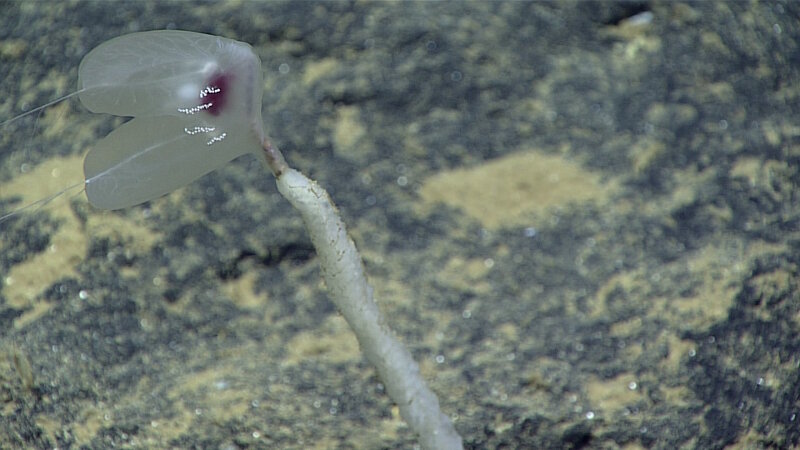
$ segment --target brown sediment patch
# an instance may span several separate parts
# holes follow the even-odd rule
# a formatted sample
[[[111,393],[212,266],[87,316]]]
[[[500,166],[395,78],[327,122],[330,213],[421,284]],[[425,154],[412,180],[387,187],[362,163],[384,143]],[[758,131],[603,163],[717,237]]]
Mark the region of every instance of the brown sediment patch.
[[[20,328],[50,311],[51,303],[36,300],[45,290],[59,280],[79,277],[75,267],[84,259],[90,237],[109,237],[127,242],[131,252],[143,252],[150,248],[157,239],[158,234],[135,222],[112,214],[91,214],[85,223],[79,219],[66,199],[55,199],[44,206],[44,210],[59,223],[51,235],[48,247],[42,252],[32,255],[12,268],[2,277],[3,291],[10,307],[26,311],[14,321],[15,327]],[[70,195],[79,191],[83,184],[83,156],[52,158],[38,165],[34,169],[3,184],[0,196],[20,198],[20,205],[29,205],[60,192],[66,188],[74,187],[65,194]],[[0,239],[0,248],[12,244],[4,239]]]
[[[35,302],[36,297],[45,289],[60,279],[77,276],[74,267],[83,257],[88,239],[71,210],[68,201],[55,201],[47,206],[47,212],[62,223],[51,237],[50,244],[45,251],[35,255],[12,267],[2,280],[4,293],[11,307],[28,311],[15,320],[15,326],[19,328],[45,314],[51,308],[48,302]],[[39,165],[35,169],[4,184],[2,191],[2,197],[20,197],[24,206],[52,195],[68,186],[79,185],[83,182],[81,156],[68,158],[53,158]],[[0,246],[11,244],[2,240]]]
[[[545,154],[537,151],[524,151],[509,155],[473,168],[454,170],[437,174],[425,181],[420,191],[421,201],[420,208],[421,212],[429,211],[434,205],[442,203],[457,207],[489,229],[496,229],[503,226],[526,225],[544,218],[555,209],[573,204],[604,201],[615,190],[615,183],[604,182],[599,175],[585,169],[578,163],[564,157]]]

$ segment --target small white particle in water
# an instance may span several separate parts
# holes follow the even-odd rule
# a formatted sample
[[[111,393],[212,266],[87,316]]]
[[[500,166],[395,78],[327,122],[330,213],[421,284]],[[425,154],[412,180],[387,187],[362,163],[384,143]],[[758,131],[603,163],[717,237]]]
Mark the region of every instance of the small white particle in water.
[[[221,390],[227,389],[229,387],[229,383],[225,380],[219,380],[214,382],[214,385],[216,389]]]
[[[650,278],[652,282],[659,282],[661,278],[661,275],[658,273],[653,273]]]
[[[595,415],[593,411],[588,411],[585,415],[586,419],[591,420],[595,418]]]
[[[471,318],[471,314],[472,314],[470,310],[464,310],[462,313],[462,318],[467,319]]]
[[[435,361],[439,364],[441,364],[445,362],[445,358],[444,355],[438,355],[435,357]]]
[[[525,227],[524,233],[525,237],[531,238],[536,236],[537,232],[536,228],[532,227],[527,227],[526,229]]]
[[[636,382],[635,381],[628,383],[628,389],[632,391],[636,390],[638,386]]]
[[[281,65],[280,63],[278,70],[280,74],[288,74],[290,71],[290,66],[286,63],[282,63]]]
[[[256,431],[255,430],[252,434],[253,438],[258,439],[260,438],[260,432]]]
[[[13,277],[9,276],[4,279],[4,283],[6,286],[10,286],[13,285],[14,281]]]
[[[653,13],[649,11],[644,11],[628,18],[625,22],[629,25],[634,26],[642,26],[647,25],[651,23],[654,17]]]
[[[85,300],[88,299],[89,296],[86,290],[81,290],[80,292],[79,290],[79,295],[78,295],[81,300]]]
[[[485,267],[489,269],[490,269],[494,266],[495,262],[492,258],[486,258],[483,262]]]
[[[401,176],[397,178],[397,184],[400,186],[405,186],[408,184],[408,180],[407,177],[403,176]]]

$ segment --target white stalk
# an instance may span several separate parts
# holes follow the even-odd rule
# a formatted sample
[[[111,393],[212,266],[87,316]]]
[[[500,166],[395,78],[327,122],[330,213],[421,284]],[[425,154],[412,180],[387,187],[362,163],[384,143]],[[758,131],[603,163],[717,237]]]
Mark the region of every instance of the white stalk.
[[[373,298],[372,291],[365,278],[361,257],[349,236],[336,208],[325,190],[315,182],[294,169],[287,168],[276,173],[278,189],[300,213],[318,254],[323,275],[331,298],[353,330],[366,357],[376,368],[392,400],[397,404],[404,419],[419,437],[422,447],[431,450],[462,449],[462,443],[449,418],[441,412],[437,397],[427,386],[419,371],[419,367],[411,355],[388,327]]]

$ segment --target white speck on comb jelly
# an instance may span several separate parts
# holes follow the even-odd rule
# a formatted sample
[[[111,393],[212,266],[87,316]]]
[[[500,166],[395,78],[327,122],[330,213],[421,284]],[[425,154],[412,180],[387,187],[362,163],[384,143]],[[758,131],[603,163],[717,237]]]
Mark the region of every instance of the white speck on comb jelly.
[[[183,102],[188,103],[193,102],[191,101],[196,100],[199,89],[199,85],[192,83],[185,83],[179,87],[177,92],[179,97]]]

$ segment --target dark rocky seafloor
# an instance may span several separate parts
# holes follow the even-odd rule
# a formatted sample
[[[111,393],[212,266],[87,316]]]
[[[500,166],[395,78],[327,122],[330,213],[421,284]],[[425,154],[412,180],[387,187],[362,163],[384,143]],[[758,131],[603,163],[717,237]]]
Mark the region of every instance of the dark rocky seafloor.
[[[599,3],[457,2],[0,2],[0,122],[75,90],[81,57],[112,36],[169,27],[220,35],[250,43],[264,64],[264,125],[292,165],[319,181],[335,199],[365,260],[365,267],[388,322],[411,350],[468,448],[491,449],[782,449],[800,446],[800,20],[800,4],[793,2]],[[413,448],[415,442],[347,327],[328,300],[312,248],[300,221],[256,159],[247,155],[161,200],[116,212],[96,211],[75,188],[40,208],[30,208],[0,222],[0,449],[194,448],[199,449]],[[74,98],[0,127],[0,216],[82,181],[82,155],[123,120],[89,113]]]

